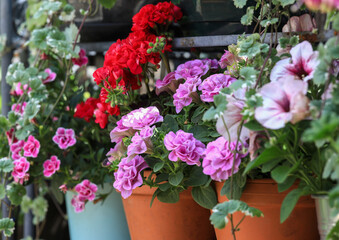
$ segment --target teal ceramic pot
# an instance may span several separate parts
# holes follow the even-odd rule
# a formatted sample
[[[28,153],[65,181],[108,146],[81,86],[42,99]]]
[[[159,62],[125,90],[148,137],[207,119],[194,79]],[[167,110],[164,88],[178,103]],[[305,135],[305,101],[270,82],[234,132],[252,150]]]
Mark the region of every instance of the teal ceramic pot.
[[[129,232],[124,211],[120,194],[113,190],[104,202],[99,202],[95,204],[91,202],[86,203],[84,212],[76,213],[71,203],[72,198],[75,193],[69,191],[66,194],[66,203],[70,236],[70,240],[91,240],[95,239],[106,240],[129,240],[130,238]],[[112,189],[112,184],[105,184],[103,189],[98,185],[98,192],[103,193],[109,193]]]

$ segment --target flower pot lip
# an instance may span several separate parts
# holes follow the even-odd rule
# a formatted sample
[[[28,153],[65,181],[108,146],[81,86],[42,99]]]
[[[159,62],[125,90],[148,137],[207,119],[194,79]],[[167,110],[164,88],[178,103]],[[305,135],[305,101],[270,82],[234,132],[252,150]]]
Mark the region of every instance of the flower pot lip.
[[[277,184],[273,179],[269,178],[265,178],[261,179],[247,179],[246,182],[248,183],[263,184]],[[223,183],[226,181],[215,181],[215,182],[219,183]]]
[[[313,194],[310,196],[314,199],[327,199],[330,197],[326,194]]]

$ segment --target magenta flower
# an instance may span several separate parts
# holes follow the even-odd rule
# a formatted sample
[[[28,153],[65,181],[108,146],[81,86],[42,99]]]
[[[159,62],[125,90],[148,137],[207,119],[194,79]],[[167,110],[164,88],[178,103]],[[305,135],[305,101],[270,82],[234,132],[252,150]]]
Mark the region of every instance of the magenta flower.
[[[305,118],[309,113],[309,99],[305,95],[307,91],[307,83],[302,81],[289,78],[283,81],[277,82],[271,82],[263,86],[260,91],[263,99],[263,106],[259,107],[255,110],[255,117],[259,123],[260,123],[265,127],[271,129],[279,129],[284,127],[287,122],[295,123]]]
[[[317,60],[318,55],[318,51],[313,51],[312,45],[309,42],[305,41],[300,43],[291,49],[290,53],[292,57],[288,58],[278,61],[271,71],[270,78],[272,82],[279,81],[279,80],[284,81],[285,77],[292,78],[302,80],[306,82],[313,78],[314,71],[319,63],[318,58]]]
[[[153,128],[149,127],[146,127],[139,132],[141,133],[137,132],[135,134],[131,140],[131,144],[128,146],[127,153],[129,159],[133,158],[136,155],[144,153],[151,153],[153,148],[153,146],[152,142],[150,138],[153,134],[153,132],[154,126]]]
[[[59,127],[56,132],[52,139],[57,144],[60,149],[67,149],[67,148],[72,146],[75,145],[76,141],[75,134],[73,129],[67,129],[60,127]]]
[[[237,57],[235,56],[230,52],[226,50],[225,51],[225,52],[220,59],[219,64],[222,69],[226,68],[227,66],[231,66],[236,62],[238,61]]]
[[[56,73],[55,73],[49,68],[47,68],[43,71],[48,74],[47,78],[42,81],[44,85],[45,84],[51,82],[53,82],[54,81],[56,77]]]
[[[29,84],[26,84],[22,85],[21,82],[18,82],[15,87],[14,93],[19,96],[23,95],[26,90],[27,92],[28,94],[32,89],[27,85]]]
[[[116,127],[112,130],[110,134],[111,140],[113,142],[118,142],[122,140],[125,136],[133,136],[134,134],[137,130],[141,130],[146,127],[149,127],[158,122],[162,122],[164,118],[160,115],[159,111],[156,107],[150,106],[152,107],[144,108],[140,108],[132,111],[126,115],[121,118],[117,123],[117,127]]]
[[[23,115],[27,104],[27,102],[22,102],[24,103],[13,104],[11,108],[11,110],[15,112],[16,114]]]
[[[20,140],[14,143],[10,146],[10,149],[12,153],[11,154],[13,160],[19,160],[22,156],[22,151],[25,144],[25,141],[24,140]]]
[[[227,180],[233,174],[238,172],[242,157],[243,158],[248,154],[242,154],[236,153],[235,158],[233,153],[236,149],[240,152],[243,147],[240,142],[236,148],[236,142],[231,142],[229,147],[229,142],[224,139],[223,137],[219,137],[219,138],[212,142],[208,143],[206,149],[204,153],[203,164],[203,174],[210,175],[212,179],[216,181],[220,181]],[[232,171],[233,161],[234,163],[234,170],[232,174]]]
[[[200,166],[201,164],[200,159],[205,149],[205,145],[200,141],[195,139],[192,133],[187,133],[182,130],[179,130],[175,133],[171,131],[167,134],[164,139],[164,144],[167,150],[171,151],[168,157],[170,161],[174,161],[175,163],[179,159],[184,162],[185,162],[189,165],[196,165]]]
[[[237,141],[238,136],[238,132],[240,124],[243,118],[242,111],[245,105],[245,89],[240,89],[233,93],[233,96],[228,95],[227,98],[228,103],[227,104],[227,108],[224,112],[222,116],[219,117],[216,124],[216,128],[219,134],[223,136],[226,139],[231,142]],[[243,126],[241,132],[239,136],[239,140],[243,142],[247,140],[249,136],[249,130]]]
[[[87,64],[88,62],[88,58],[86,57],[86,53],[85,49],[81,49],[79,53],[79,57],[77,58],[72,58],[72,61],[74,65],[78,65],[80,67]]]
[[[43,173],[45,177],[51,177],[54,173],[60,169],[60,160],[56,157],[58,156],[52,155],[50,159],[46,160],[43,164],[43,169],[44,167]]]
[[[88,180],[86,180],[88,179],[84,180],[80,183],[75,186],[75,190],[79,195],[79,200],[84,202],[85,201],[87,200],[92,201],[95,199],[95,193],[97,192],[97,188],[98,189],[96,184],[92,183]]]
[[[192,78],[199,77],[199,78],[207,73],[211,65],[211,62],[209,62],[206,60],[204,60],[206,61],[197,59],[195,60],[188,61],[183,64],[179,65],[175,71],[175,77],[177,80],[182,79],[188,80],[188,79]]]
[[[177,80],[175,77],[175,72],[170,72],[165,76],[163,80],[157,80],[155,85],[156,89],[156,93],[158,96],[161,92],[166,91],[171,94],[172,93],[176,92],[176,90],[178,87],[181,81]]]
[[[27,142],[25,143],[23,148],[24,150],[24,156],[27,157],[31,157],[36,158],[38,155],[40,148],[40,143],[36,138],[35,140],[34,136],[30,135],[28,138]]]
[[[29,174],[27,173],[30,167],[30,163],[28,162],[26,158],[22,157],[17,160],[13,161],[14,169],[13,167],[12,175],[14,179],[14,181],[19,183],[22,184],[23,184],[23,182],[28,180]]]
[[[219,94],[220,90],[226,87],[229,87],[236,79],[231,77],[231,76],[223,74],[214,74],[205,79],[199,86],[198,89],[203,92],[200,96],[201,100],[205,102],[212,102],[214,101],[213,96]]]
[[[125,199],[129,197],[132,193],[132,190],[142,185],[143,181],[141,174],[140,175],[141,171],[148,167],[147,163],[144,160],[142,156],[137,155],[133,159],[129,161],[128,158],[123,158],[119,164],[118,169],[114,174],[115,177],[114,188],[121,192],[122,197]]]
[[[74,195],[71,201],[71,205],[73,206],[76,213],[78,213],[84,211],[85,207],[85,202],[80,200],[78,195]]]
[[[179,85],[179,87],[176,92],[173,96],[173,104],[174,104],[176,108],[176,112],[178,113],[186,106],[190,105],[193,102],[191,101],[198,102],[200,101],[198,94],[196,92],[197,88],[197,84],[193,84],[189,81],[187,81],[184,83]]]

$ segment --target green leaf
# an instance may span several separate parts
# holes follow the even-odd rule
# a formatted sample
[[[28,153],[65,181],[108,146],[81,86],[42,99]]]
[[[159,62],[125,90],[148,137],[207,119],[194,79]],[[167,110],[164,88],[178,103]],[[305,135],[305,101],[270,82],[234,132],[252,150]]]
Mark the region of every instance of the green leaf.
[[[36,224],[37,224],[43,221],[45,218],[48,208],[48,204],[47,200],[42,197],[43,196],[39,196],[33,200],[32,207],[32,212],[34,217],[33,218],[33,223]]]
[[[315,120],[311,121],[311,127],[305,130],[304,135],[303,133],[302,139],[307,142],[309,142],[319,140],[326,139],[332,136],[333,132],[334,132],[338,129],[339,125],[339,119],[336,114],[332,113],[333,114],[323,114],[320,119]]]
[[[177,121],[173,118],[174,117],[170,115],[166,115],[162,124],[161,127],[163,130],[167,130],[175,132],[177,132],[179,128]]]
[[[159,161],[161,162],[156,163],[153,168],[153,171],[156,172],[160,171],[164,166],[165,162],[163,161]]]
[[[248,0],[233,0],[234,4],[237,8],[242,8],[246,5],[247,1]]]
[[[31,120],[32,119],[36,116],[39,111],[41,106],[37,100],[33,99],[31,99],[27,104],[25,108],[24,114],[24,118],[27,119]]]
[[[178,186],[181,182],[183,180],[183,176],[184,177],[182,172],[180,171],[181,172],[173,173],[170,174],[168,179],[170,184],[174,186]]]
[[[233,194],[232,199],[239,200],[242,194],[244,188],[246,184],[246,181],[247,177],[242,175],[241,174],[241,173],[237,173],[233,175],[234,179],[233,180]],[[226,195],[227,199],[231,199],[231,182],[229,178],[228,180],[226,180],[221,190],[220,194],[222,195]]]
[[[192,127],[188,130],[188,132],[193,134],[196,139],[202,141],[204,143],[207,137],[208,139],[210,132],[207,126],[203,125],[196,125]]]
[[[266,19],[261,21],[260,24],[260,25],[264,27],[269,27],[267,26],[272,25],[278,22],[278,18],[273,18],[271,19]]]
[[[25,140],[31,133],[34,130],[34,126],[32,125],[26,125],[15,132],[15,136],[19,139],[17,140]]]
[[[255,120],[252,120],[244,124],[245,127],[250,130],[255,131],[263,131],[265,128],[259,123]]]
[[[257,78],[258,71],[256,70],[252,67],[243,67],[240,71],[240,75],[246,82],[250,84],[255,82]]]
[[[6,117],[5,117],[1,115],[0,116],[0,129],[4,131],[7,131],[9,129],[10,125],[10,124]]]
[[[302,189],[298,188],[299,189],[295,189],[288,193],[284,199],[281,206],[280,218],[280,222],[283,223],[289,216],[293,210],[299,199],[303,194],[303,193]]]
[[[191,171],[189,177],[184,183],[187,186],[201,186],[206,184],[208,180],[208,176],[203,173],[203,169],[202,167],[194,166]]]
[[[339,238],[339,221],[337,221],[335,225],[332,228],[328,234],[326,238],[326,240],[338,240]]]
[[[158,186],[160,190],[164,192],[168,190],[171,186],[171,183],[170,185],[167,181],[167,183],[159,184]]]
[[[175,203],[179,201],[179,190],[177,189],[168,189],[168,190],[163,192],[159,192],[157,196],[158,200],[165,203]]]
[[[217,203],[217,197],[215,192],[213,188],[209,185],[208,187],[200,187],[202,186],[197,187],[193,187],[192,192],[192,196],[195,201],[201,206],[208,209],[212,209]]]
[[[296,177],[291,176],[289,177],[283,182],[278,184],[278,191],[281,192],[288,190],[294,183],[296,181]]]
[[[65,38],[66,36],[66,41],[70,43],[71,44],[73,44],[76,38],[78,31],[78,30],[77,26],[73,23],[68,26],[70,27],[68,27],[64,30]],[[80,36],[78,36],[77,41],[78,43],[80,40]]]
[[[276,146],[271,146],[273,147],[267,148],[255,159],[248,164],[245,169],[244,174],[248,173],[250,170],[263,164],[272,160],[279,159],[284,159],[286,155],[286,153],[285,153]]]
[[[7,195],[9,199],[13,205],[20,205],[23,197],[26,193],[26,189],[20,184],[14,182],[12,183],[7,185]]]
[[[2,184],[0,186],[0,198],[1,200],[5,198],[6,194],[5,186]]]
[[[50,186],[51,192],[52,193],[59,204],[62,204],[64,200],[64,194],[60,191],[59,186],[60,186],[62,182],[59,180],[58,182],[58,179],[53,179],[53,181],[51,183],[51,188]]]
[[[0,171],[3,172],[7,173],[12,171],[14,166],[12,161],[10,160],[12,159],[6,158],[1,158],[0,161]]]
[[[23,198],[20,206],[23,213],[28,213],[28,212],[30,209],[32,205],[32,201],[26,194]]]
[[[0,232],[4,232],[3,233],[6,237],[10,237],[13,233],[15,228],[15,224],[13,220],[9,218],[4,218],[0,219]]]
[[[273,171],[271,173],[271,177],[278,183],[283,183],[287,178],[292,168],[286,165],[282,165],[273,169]]]
[[[262,217],[264,216],[262,212],[256,208],[250,207],[244,202],[237,200],[231,200],[223,202],[217,205],[213,208],[211,217],[210,218],[211,222],[216,228],[221,229],[225,227],[225,226],[228,222],[228,215],[236,212],[239,211],[243,213],[247,216],[256,217]]]
[[[255,7],[248,7],[246,13],[246,14],[241,17],[241,24],[246,25],[251,25],[253,20],[254,8]]]
[[[333,29],[337,30],[338,32],[339,30],[339,16],[338,12],[335,16],[333,23]]]
[[[99,0],[99,3],[105,8],[110,9],[115,5],[116,1],[117,0]]]
[[[288,5],[294,4],[295,2],[295,0],[279,0],[279,1],[283,7],[284,7]]]
[[[156,190],[152,196],[152,198],[150,202],[150,207],[152,207],[152,205],[154,201],[154,200],[161,191],[159,188],[157,189]]]
[[[11,125],[17,124],[16,123],[17,119],[18,121],[18,116],[12,111],[11,110],[8,114],[8,119]]]

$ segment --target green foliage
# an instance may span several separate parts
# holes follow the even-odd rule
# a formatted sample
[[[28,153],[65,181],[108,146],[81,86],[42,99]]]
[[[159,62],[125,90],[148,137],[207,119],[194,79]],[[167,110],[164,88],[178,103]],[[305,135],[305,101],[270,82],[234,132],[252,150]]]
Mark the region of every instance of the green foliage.
[[[9,184],[8,184],[6,188],[7,192],[8,199],[11,201],[11,204],[16,205],[20,205],[23,197],[26,193],[26,189],[20,184],[14,182]]]
[[[15,225],[14,221],[12,219],[8,218],[4,218],[0,219],[0,232],[4,232],[3,233],[6,237],[10,237],[14,233]]]
[[[331,134],[337,130],[338,130],[339,124],[339,120],[338,116],[333,113],[331,114],[323,114],[320,119],[314,120],[311,123],[311,124],[310,128],[305,131],[303,135],[303,140],[308,142],[326,139],[333,135]]]
[[[212,209],[217,203],[217,197],[215,192],[211,185],[207,186],[203,186],[193,187],[192,192],[192,196],[195,201],[201,206],[208,209]]]
[[[264,51],[264,53],[268,51],[268,45],[260,42],[260,35],[258,34],[253,34],[246,37],[240,37],[238,41],[238,45],[240,49],[239,54],[239,56],[244,56],[249,58],[250,60],[259,54],[262,54]]]
[[[251,25],[253,20],[254,8],[255,7],[248,7],[246,11],[246,14],[241,17],[241,24],[246,25]]]
[[[164,191],[160,191],[157,195],[157,199],[162,202],[167,203],[175,203],[179,201],[179,189],[175,188],[168,188],[168,189]]]
[[[295,189],[289,192],[284,199],[281,206],[280,218],[280,222],[283,223],[290,215],[298,201],[301,196],[305,194],[303,190],[299,188],[297,189]]]
[[[339,239],[339,221],[337,221],[335,225],[332,228],[326,237],[326,240],[334,240]]]
[[[222,195],[226,195],[227,198],[230,199],[240,200],[240,198],[245,187],[247,178],[246,176],[241,176],[243,175],[239,172],[235,174],[233,174],[233,188],[232,186],[233,194],[231,199],[231,179],[227,179],[224,184],[221,190],[220,194]]]
[[[5,198],[6,194],[6,190],[4,185],[2,183],[0,186],[0,198],[1,200]]]
[[[181,182],[183,180],[184,176],[182,172],[176,172],[178,173],[173,173],[169,174],[169,176],[168,180],[170,184],[174,186],[178,186]]]
[[[33,200],[32,207],[32,212],[34,217],[33,218],[33,222],[34,224],[38,224],[38,223],[43,221],[45,218],[47,211],[48,207],[48,203],[46,199],[41,196],[39,196]]]
[[[21,203],[20,206],[23,213],[29,213],[27,212],[31,209],[33,201],[32,201],[26,194],[23,198]]]
[[[234,4],[237,8],[242,8],[246,5],[247,1],[248,0],[233,0]]]
[[[279,1],[283,7],[284,7],[288,5],[294,4],[295,2],[295,0],[279,0]]]
[[[108,9],[110,9],[115,5],[116,1],[117,0],[99,0],[99,3],[104,7]]]
[[[263,213],[259,210],[255,208],[251,207],[250,207],[244,202],[237,200],[230,200],[222,203],[218,204],[213,208],[212,212],[213,212],[210,218],[211,222],[216,228],[221,229],[225,227],[225,226],[228,222],[228,216],[238,211],[241,212],[247,216],[256,217],[263,217]]]
[[[0,171],[6,173],[8,173],[12,171],[14,166],[11,159],[7,158],[1,158],[0,161]]]

